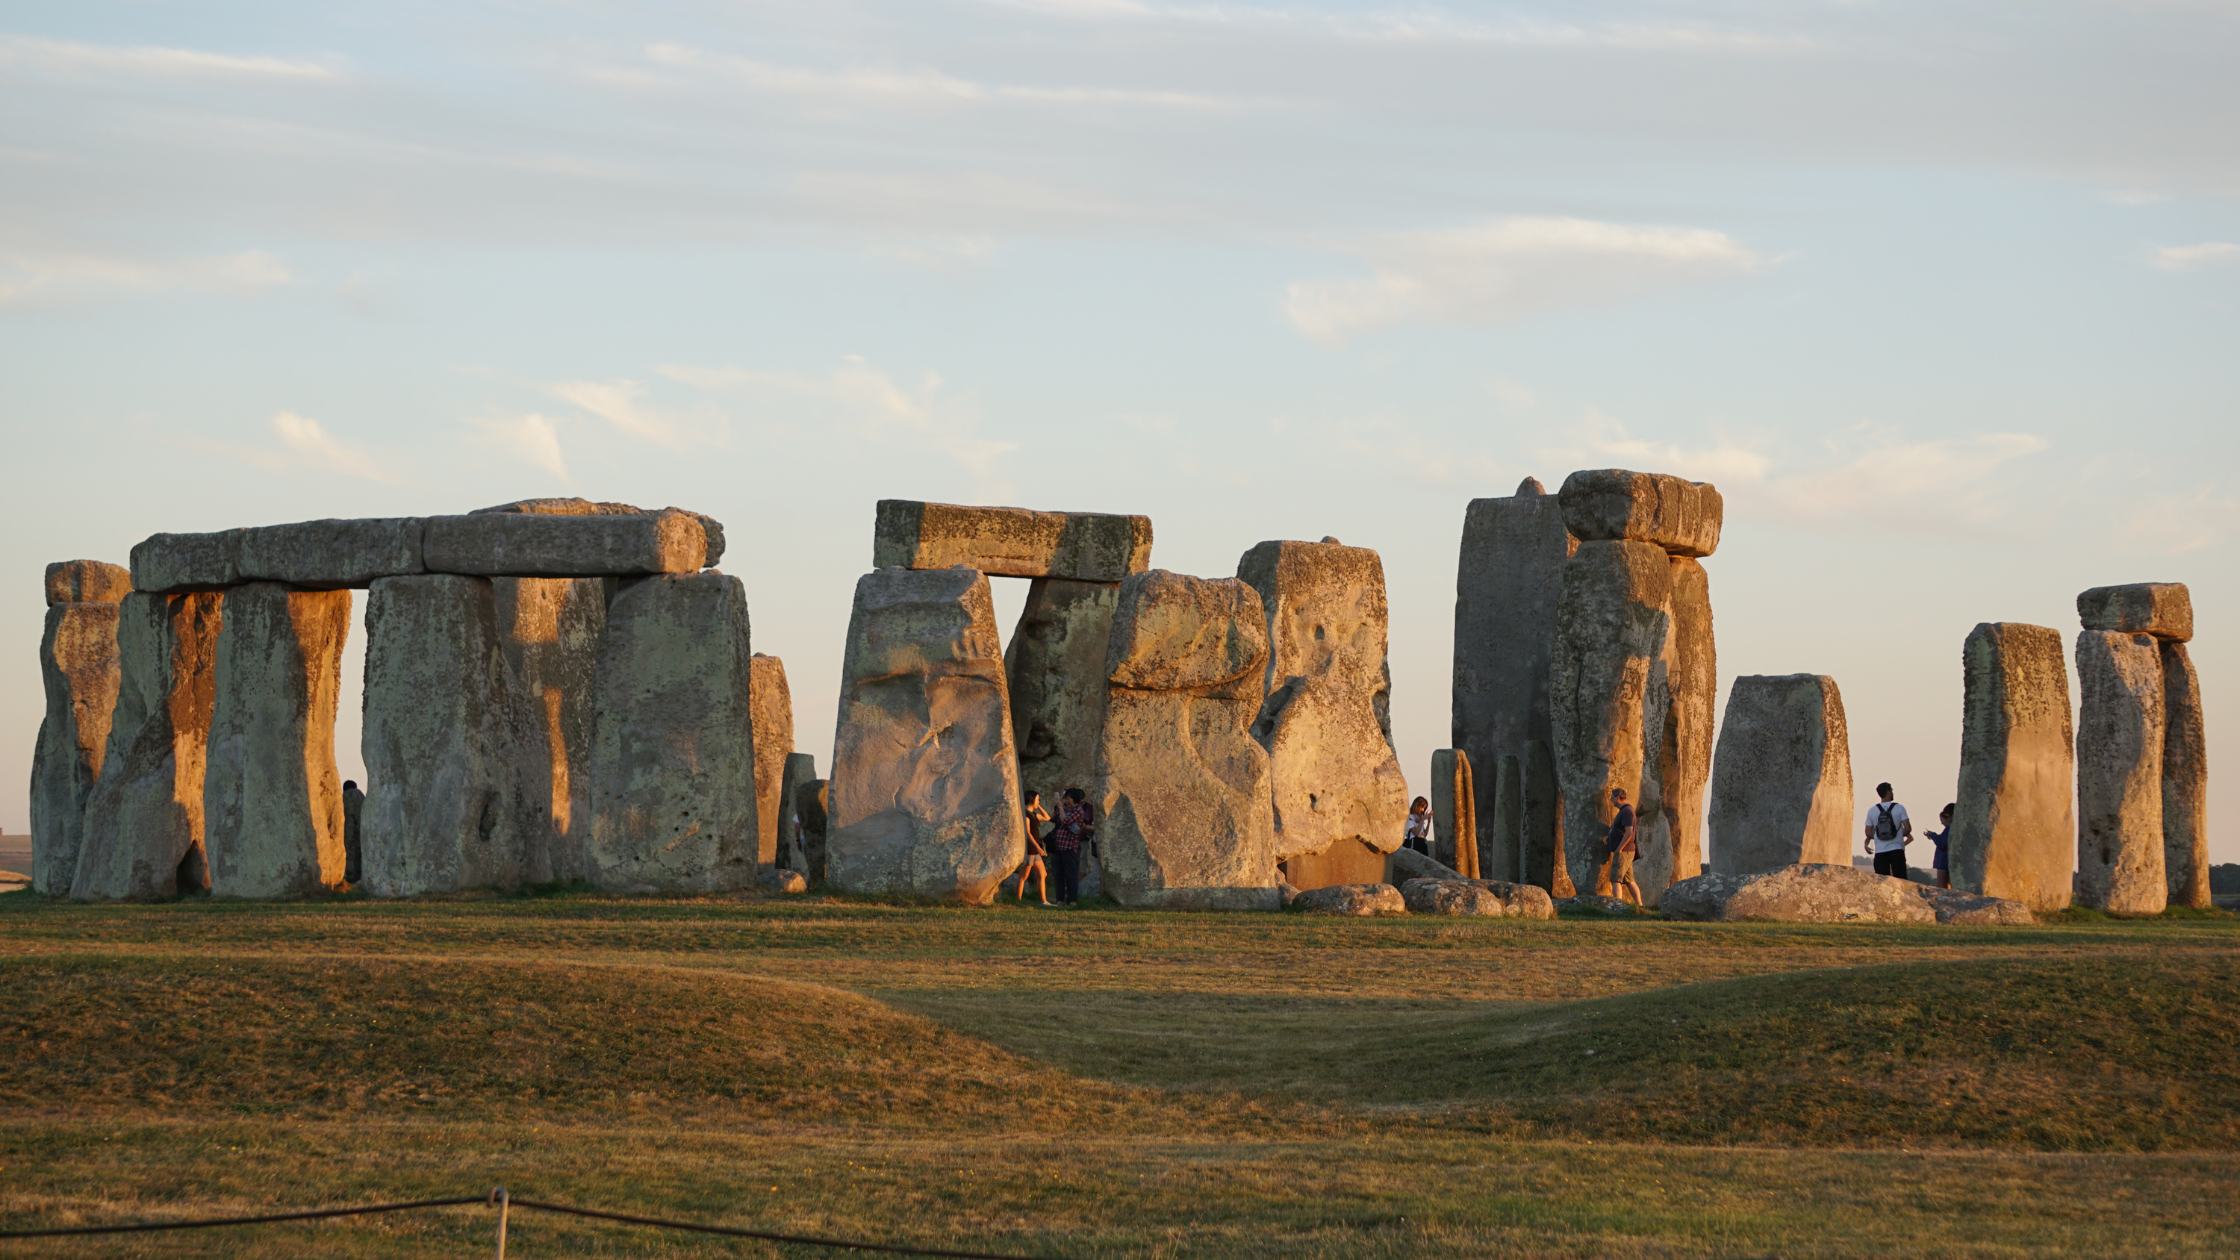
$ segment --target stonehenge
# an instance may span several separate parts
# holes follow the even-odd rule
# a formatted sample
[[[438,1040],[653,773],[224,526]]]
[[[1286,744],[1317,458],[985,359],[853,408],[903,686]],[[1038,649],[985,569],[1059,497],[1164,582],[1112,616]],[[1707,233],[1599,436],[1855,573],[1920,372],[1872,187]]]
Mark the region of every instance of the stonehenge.
[[[2166,712],[2159,645],[2151,634],[2088,629],[2079,632],[2075,648],[2081,703],[2077,740],[2077,903],[2093,909],[2126,914],[2158,914],[2168,903],[2162,800]]]
[[[2018,902],[2036,912],[2066,909],[2072,897],[2074,736],[2062,638],[2058,630],[2019,623],[1981,623],[1968,634],[1963,653],[1964,692],[1960,774],[1947,852],[1952,887]]]
[[[1022,792],[1035,791],[1053,814],[1058,794],[1068,788],[1091,789],[1097,774],[1096,751],[1104,721],[1107,691],[1105,664],[1121,584],[1052,577],[1036,577],[1004,655]]]
[[[122,568],[95,561],[73,561],[48,565],[44,581],[47,609],[38,653],[46,706],[34,748],[29,807],[34,849],[32,887],[51,895],[67,893],[75,876],[87,803],[103,773],[121,681],[117,647],[120,601],[130,594],[129,576]]]
[[[496,604],[498,641],[506,667],[516,675],[529,704],[534,728],[527,735],[519,770],[543,797],[544,837],[527,851],[522,878],[531,882],[573,882],[588,878],[585,837],[588,830],[595,699],[594,677],[599,646],[606,627],[609,578],[597,577],[558,578],[496,577],[489,579]]]
[[[817,777],[814,755],[794,752],[785,758],[779,796],[780,822],[779,863],[803,874],[810,885],[825,882],[825,781]],[[758,768],[761,753],[758,747]]]
[[[1496,815],[1484,832],[1479,852],[1480,862],[1489,877],[1527,883],[1524,836],[1522,761],[1518,755],[1500,757],[1493,798]],[[1467,757],[1466,751],[1456,750],[1458,756]],[[1434,787],[1439,777],[1434,769]]]
[[[2164,685],[2165,738],[2162,762],[2162,807],[2165,869],[2170,904],[2200,909],[2211,907],[2206,809],[2207,770],[2204,723],[2199,679],[2184,641],[2164,640],[2159,644]]]
[[[783,662],[778,657],[757,653],[750,659],[750,707],[754,741],[754,768],[758,831],[757,864],[774,865],[778,859],[781,832],[789,821],[784,795],[787,767],[793,754],[793,712]]]
[[[1647,755],[1660,745],[1670,679],[1662,662],[1670,632],[1670,564],[1662,549],[1651,543],[1620,540],[1584,541],[1566,568],[1549,687],[1557,781],[1564,800],[1565,860],[1572,883],[1582,891],[1598,890],[1605,832],[1616,811],[1610,794],[1622,788],[1634,807],[1642,858],[1649,857],[1650,833],[1643,821],[1656,817],[1653,766]],[[1650,895],[1651,880],[1641,879],[1645,898]]]
[[[933,569],[963,567],[995,576],[1035,578],[1054,577],[1090,582],[1117,582],[1148,567],[1153,532],[1148,517],[955,505],[899,500],[880,500],[876,509],[873,568]]]
[[[1847,865],[1853,845],[1853,786],[1847,727],[1840,693],[1832,677],[1799,674],[1782,676],[1742,676],[1734,680],[1717,745],[1709,814],[1712,874],[1744,877],[1801,863]]]
[[[1473,769],[1464,750],[1444,749],[1433,752],[1429,797],[1434,819],[1433,856],[1467,878],[1479,879],[1482,863],[1474,811]]]

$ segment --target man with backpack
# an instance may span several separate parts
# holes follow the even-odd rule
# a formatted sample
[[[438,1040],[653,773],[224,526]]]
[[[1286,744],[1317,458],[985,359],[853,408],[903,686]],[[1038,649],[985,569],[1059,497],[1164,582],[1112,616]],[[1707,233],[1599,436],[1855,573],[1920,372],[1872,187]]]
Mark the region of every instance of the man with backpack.
[[[1605,840],[1611,895],[1623,901],[1630,890],[1632,904],[1639,908],[1642,904],[1642,893],[1634,875],[1634,863],[1638,850],[1635,813],[1623,788],[1612,789],[1610,799],[1615,808],[1615,814]]]
[[[1913,837],[1911,823],[1904,806],[1894,801],[1892,785],[1886,782],[1877,785],[1879,802],[1868,809],[1864,830],[1867,849],[1873,856],[1876,874],[1902,879],[1909,878],[1905,849]]]

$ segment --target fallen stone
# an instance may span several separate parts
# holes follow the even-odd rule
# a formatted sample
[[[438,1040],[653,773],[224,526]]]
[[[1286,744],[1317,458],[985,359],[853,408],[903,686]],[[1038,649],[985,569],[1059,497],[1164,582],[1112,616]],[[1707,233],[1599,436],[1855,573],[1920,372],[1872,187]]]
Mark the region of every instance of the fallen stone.
[[[1962,926],[2030,926],[2037,920],[2029,908],[2020,901],[1966,892],[1929,887],[1919,890],[1939,924]]]
[[[993,575],[1036,578],[1050,577],[1089,582],[1114,582],[1147,569],[1152,545],[1152,529],[1149,517],[1086,513],[1044,512],[1018,508],[967,506],[902,500],[880,500],[876,509],[873,565],[877,568],[896,567],[927,570],[965,567]]]
[[[1708,921],[1766,921],[1812,923],[1936,923],[1939,917],[1919,885],[1841,864],[1797,863],[1771,870],[1741,874],[1714,873],[1675,883],[1666,889],[1659,908],[1665,918]]]
[[[2132,634],[2149,634],[2158,638],[2183,642],[2193,638],[2193,614],[2188,587],[2182,583],[2140,583],[2088,589],[2077,596],[2077,609],[2084,629]]]
[[[520,500],[476,510],[469,515],[516,514],[570,516],[627,516],[659,515],[629,504],[589,501],[579,498],[539,498]],[[672,507],[666,511],[681,511],[701,522],[706,541],[706,553],[700,565],[707,567],[717,565],[725,551],[725,537],[721,523],[706,515]]]
[[[2200,682],[2184,642],[2164,641],[2159,647],[2164,683],[2165,736],[2161,770],[2165,872],[2170,904],[2206,909],[2211,903],[2206,815],[2207,764]]]
[[[858,579],[849,629],[829,799],[826,876],[835,888],[852,893],[903,894],[988,904],[1001,879],[1024,861],[1024,829],[1000,639],[986,575],[971,569],[911,570],[883,567]]]
[[[2160,650],[2156,639],[2144,633],[2084,630],[2076,638],[2076,660],[2081,698],[2077,740],[2078,831],[2075,902],[2083,906],[2117,914],[2158,914],[2167,906],[2168,890],[2164,862],[2162,775],[2166,714]]]
[[[1296,903],[1297,899],[1301,894],[1300,890],[1286,881],[1279,879],[1278,888],[1281,909],[1291,909]]]
[[[1388,883],[1336,885],[1300,891],[1289,905],[1302,912],[1364,917],[1407,913],[1408,908],[1399,890]]]
[[[45,570],[43,584],[47,606],[77,603],[116,604],[132,591],[130,570],[125,567],[94,560],[75,560],[50,563]]]
[[[1474,767],[1497,767],[1502,757],[1523,757],[1527,741],[1553,741],[1548,689],[1564,569],[1577,544],[1564,525],[1560,504],[1536,479],[1526,478],[1512,497],[1472,500],[1465,514],[1458,571],[1453,658],[1451,741],[1470,756]],[[1476,817],[1483,826],[1496,817],[1495,774],[1474,780]],[[1522,866],[1505,873],[1526,879]],[[1533,878],[1545,882],[1545,870]]]
[[[1671,630],[1667,686],[1669,702],[1658,775],[1663,821],[1669,836],[1670,871],[1657,880],[1658,892],[1670,881],[1695,877],[1703,871],[1705,792],[1712,772],[1718,681],[1713,617],[1706,569],[1694,558],[1675,556],[1671,558]]]
[[[1630,917],[1640,912],[1634,904],[1620,898],[1602,894],[1586,893],[1551,899],[1552,910],[1558,915],[1566,913],[1622,917]]]
[[[607,579],[595,578],[497,578],[489,579],[495,600],[500,645],[507,668],[517,677],[535,720],[521,749],[526,783],[543,784],[549,793],[536,807],[545,821],[541,839],[532,838],[524,854],[523,878],[531,883],[566,882],[589,879],[587,843],[591,812],[591,760],[595,734],[596,662],[607,619]]]
[[[152,593],[173,593],[224,588],[241,583],[240,552],[245,530],[237,529],[208,533],[188,534],[158,533],[134,546],[130,556],[130,579],[134,590]]]
[[[1399,883],[1414,880],[1452,881],[1466,878],[1458,872],[1433,858],[1411,849],[1402,848],[1395,851],[1387,859],[1394,883]]]
[[[1410,879],[1400,885],[1400,891],[1407,909],[1412,913],[1550,919],[1556,916],[1555,903],[1543,889],[1511,882],[1473,879],[1448,880]]]
[[[781,826],[788,821],[782,797],[786,763],[793,750],[793,713],[782,659],[758,653],[751,658],[750,687],[751,711],[755,737],[755,783],[758,823],[758,862],[764,866],[776,863]]]
[[[736,890],[754,882],[758,842],[750,688],[749,616],[743,587],[736,577],[710,572],[656,576],[622,586],[609,606],[595,670],[596,700],[586,856],[590,882],[607,892],[691,895]]]
[[[424,561],[428,571],[483,576],[574,577],[690,574],[702,568],[709,546],[705,525],[696,515],[672,509],[638,515],[559,515],[499,512],[425,518]]]
[[[34,747],[29,801],[32,887],[49,896],[68,895],[76,875],[88,802],[102,774],[111,742],[111,728],[120,689],[118,650],[119,605],[108,602],[53,603],[46,609],[39,658],[46,707]]]
[[[1833,678],[1799,673],[1785,676],[1743,676],[1734,680],[1717,746],[1709,818],[1712,871],[1723,876],[1736,877],[1796,866],[1846,865],[1851,850],[1854,800],[1847,727],[1840,693]]]
[[[1960,772],[1947,858],[1954,888],[2016,901],[2034,910],[2054,912],[2070,905],[2076,829],[2073,810],[2074,742],[2063,642],[2058,630],[2019,623],[1981,623],[1968,634],[1963,653],[1964,690]]]
[[[1478,829],[1475,818],[1475,796],[1472,767],[1466,750],[1442,749],[1433,751],[1430,796],[1434,817],[1433,855],[1471,879],[1480,878],[1482,864]]]
[[[1038,792],[1046,808],[1055,815],[1058,795],[1069,787],[1092,791],[1097,777],[1097,748],[1105,717],[1107,683],[1105,670],[1120,584],[1039,577],[1033,581],[1016,628],[1004,654],[1022,792]]]
[[[209,887],[204,821],[204,788],[224,596],[211,592],[169,596],[136,591],[118,604],[117,647],[120,681],[101,777],[88,797],[76,871],[55,885],[77,899],[160,897],[204,891]]]
[[[544,707],[507,662],[502,619],[491,579],[430,573],[376,579],[368,597],[362,746],[370,790],[361,817],[361,865],[365,888],[376,896],[392,897],[516,886],[531,877],[532,854],[549,843],[552,765],[543,753]]]
[[[342,657],[352,618],[352,596],[347,590],[310,591],[260,581],[227,590],[217,645],[207,767],[203,788],[205,839],[212,895],[231,898],[275,898],[317,892],[343,882],[346,865],[340,780],[333,751]]]
[[[808,883],[800,873],[789,869],[772,867],[759,870],[758,881],[766,891],[781,894],[799,894],[807,891]]]
[[[252,528],[242,531],[238,567],[243,580],[277,581],[309,589],[365,588],[381,577],[423,574],[422,518],[383,518],[379,519],[330,519]]]
[[[1126,578],[1119,595],[1106,667],[1111,686],[1100,744],[1097,808],[1103,892],[1124,906],[1273,909],[1279,901],[1268,753],[1249,733],[1264,698],[1267,628],[1259,594],[1241,579],[1209,580],[1154,570]]]
[[[1559,493],[1566,528],[1581,541],[1626,541],[1651,543],[1676,556],[1705,557],[1716,552],[1723,519],[1723,499],[1714,486],[1668,475],[1607,469],[1576,471],[1567,478]]]
[[[1665,707],[1663,670],[1656,668],[1666,652],[1670,629],[1671,566],[1664,552],[1651,543],[1632,541],[1584,541],[1566,568],[1550,682],[1555,770],[1563,800],[1567,873],[1575,888],[1594,890],[1605,863],[1604,839],[1616,811],[1609,794],[1622,787],[1636,808],[1639,838],[1645,766],[1653,735],[1660,737]]]

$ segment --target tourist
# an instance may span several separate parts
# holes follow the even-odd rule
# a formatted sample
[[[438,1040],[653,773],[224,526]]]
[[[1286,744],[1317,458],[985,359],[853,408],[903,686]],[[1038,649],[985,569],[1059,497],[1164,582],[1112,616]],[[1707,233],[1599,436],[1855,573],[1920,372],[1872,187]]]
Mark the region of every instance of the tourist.
[[[1642,906],[1642,894],[1633,872],[1634,862],[1638,849],[1634,811],[1623,788],[1613,788],[1610,799],[1617,808],[1606,839],[1611,893],[1624,901],[1626,892],[1630,889],[1632,904]]]
[[[1064,791],[1058,828],[1051,833],[1051,851],[1055,860],[1060,902],[1069,907],[1078,905],[1081,851],[1084,845],[1092,843],[1094,831],[1084,792],[1076,787]]]
[[[1425,797],[1417,796],[1412,803],[1406,824],[1404,846],[1427,856],[1431,855],[1432,815],[1428,801]]]
[[[1023,813],[1025,825],[1027,857],[1020,871],[1017,898],[1023,902],[1025,885],[1031,876],[1037,881],[1040,903],[1044,906],[1051,905],[1048,893],[1048,875],[1045,857],[1047,851],[1043,843],[1038,823],[1048,823],[1052,820],[1040,802],[1038,791],[1029,790],[1024,793]]]
[[[354,886],[362,880],[362,814],[365,797],[354,780],[344,780],[342,791],[344,820],[343,833],[345,856],[344,881]]]
[[[1934,845],[1933,866],[1938,888],[1950,888],[1948,844],[1956,805],[1949,803],[1940,810],[1939,823],[1942,830],[1929,832],[1928,837]]]
[[[1886,781],[1876,786],[1880,802],[1869,809],[1864,828],[1865,843],[1874,860],[1874,869],[1877,874],[1902,879],[1909,878],[1905,849],[1913,837],[1910,820],[1904,806],[1893,799],[1893,786]]]

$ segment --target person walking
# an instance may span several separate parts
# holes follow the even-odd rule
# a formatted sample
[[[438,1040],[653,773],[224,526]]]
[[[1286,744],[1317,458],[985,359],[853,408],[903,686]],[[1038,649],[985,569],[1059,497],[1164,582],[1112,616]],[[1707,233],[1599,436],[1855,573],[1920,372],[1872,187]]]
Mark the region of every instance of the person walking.
[[[1418,796],[1412,802],[1404,836],[1404,846],[1428,857],[1431,853],[1432,827],[1433,817],[1427,797]]]
[[[1047,850],[1043,842],[1038,824],[1051,821],[1050,816],[1040,802],[1038,791],[1029,790],[1024,793],[1023,811],[1025,827],[1027,856],[1019,874],[1017,898],[1023,902],[1025,885],[1030,877],[1037,881],[1040,905],[1050,906],[1046,857]]]
[[[1628,795],[1623,788],[1613,788],[1610,799],[1617,809],[1605,841],[1612,895],[1624,900],[1624,894],[1630,890],[1632,903],[1637,907],[1643,904],[1642,894],[1633,872],[1634,862],[1638,849],[1634,809],[1628,802]]]
[[[1076,787],[1065,790],[1061,804],[1058,828],[1051,833],[1050,850],[1055,861],[1060,903],[1071,908],[1078,904],[1081,849],[1091,842],[1094,832],[1084,792]]]
[[[1934,846],[1933,866],[1938,888],[1950,888],[1948,844],[1956,805],[1949,802],[1939,813],[1940,830],[1927,833]]]
[[[1885,782],[1877,785],[1878,803],[1868,810],[1864,828],[1864,841],[1874,860],[1874,869],[1877,874],[1902,879],[1909,878],[1905,849],[1913,837],[1911,823],[1905,807],[1894,800],[1892,784]]]

